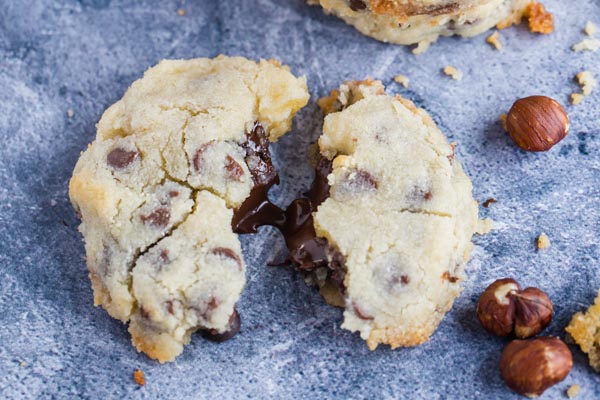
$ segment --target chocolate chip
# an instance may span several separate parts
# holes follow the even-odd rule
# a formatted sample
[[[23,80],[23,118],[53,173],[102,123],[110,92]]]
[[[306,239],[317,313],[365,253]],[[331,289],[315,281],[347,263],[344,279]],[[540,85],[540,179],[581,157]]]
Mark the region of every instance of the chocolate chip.
[[[107,164],[112,167],[116,169],[123,169],[135,161],[141,154],[137,151],[129,151],[122,148],[116,148],[107,154]]]
[[[447,280],[452,283],[456,283],[459,279],[458,277],[452,276],[451,275],[449,271],[447,271],[442,275],[442,279],[445,280]]]
[[[216,142],[212,140],[200,146],[196,152],[193,158],[192,163],[194,167],[194,168],[197,172],[201,172],[203,164],[203,155],[206,150]]]
[[[436,16],[444,14],[449,14],[454,12],[458,10],[460,6],[459,5],[458,3],[453,3],[449,4],[436,6],[429,6],[425,7],[424,12],[424,13],[432,16]]]
[[[169,300],[165,302],[165,307],[169,313],[169,314],[174,315],[174,302],[171,300]]]
[[[232,259],[237,263],[241,270],[242,266],[242,263],[239,257],[232,249],[228,248],[220,247],[218,247],[211,250],[211,254],[227,258]]]
[[[374,320],[374,317],[366,313],[359,307],[357,303],[353,301],[352,304],[352,306],[356,315],[361,319],[366,320]]]
[[[229,155],[226,156],[225,165],[225,169],[227,172],[230,178],[234,179],[232,180],[240,181],[240,179],[244,174],[244,173],[243,169],[238,162]]]
[[[497,201],[497,200],[493,198],[490,198],[486,200],[482,203],[483,207],[488,208],[492,203],[496,203]]]
[[[169,254],[169,250],[168,249],[164,249],[160,252],[159,256],[160,260],[164,263],[166,264],[170,262]]]
[[[377,182],[375,178],[367,171],[363,170],[353,170],[346,175],[342,185],[346,187],[352,191],[358,192],[367,191],[372,191],[377,189]]]
[[[150,313],[144,309],[143,305],[141,308],[140,306],[140,315],[141,315],[143,319],[150,320],[151,318]]]
[[[142,222],[146,224],[149,223],[154,226],[161,228],[167,226],[170,220],[170,214],[169,209],[165,207],[162,207],[157,209],[151,213],[147,215],[142,215],[141,218]]]
[[[241,325],[241,319],[238,312],[235,308],[229,320],[227,330],[221,333],[214,329],[206,329],[201,331],[201,335],[206,339],[212,341],[220,343],[228,340],[232,338],[240,331]]]
[[[432,199],[433,195],[430,189],[418,185],[413,187],[412,191],[408,195],[408,200],[412,203],[420,204],[424,201],[428,201]]]
[[[363,0],[349,0],[349,7],[354,11],[361,11],[366,9],[368,7],[367,6]]]
[[[215,296],[211,296],[209,300],[204,304],[202,304],[202,300],[200,300],[200,307],[195,306],[191,308],[195,311],[198,318],[202,319],[206,321],[209,320],[214,310],[221,304],[221,300],[217,299]]]
[[[178,196],[179,194],[179,192],[177,191],[170,191],[169,194],[170,197],[173,198]]]

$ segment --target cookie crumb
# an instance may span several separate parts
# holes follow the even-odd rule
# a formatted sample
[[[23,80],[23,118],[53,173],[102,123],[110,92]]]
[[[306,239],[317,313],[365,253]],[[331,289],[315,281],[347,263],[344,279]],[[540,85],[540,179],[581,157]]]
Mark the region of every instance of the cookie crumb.
[[[593,23],[590,21],[588,21],[584,29],[584,33],[589,36],[593,36],[597,31],[597,26]]]
[[[593,75],[590,71],[582,71],[575,76],[577,80],[582,89],[583,95],[587,96],[591,94],[593,89],[597,86],[597,82]]]
[[[494,221],[490,218],[484,218],[486,219],[481,219],[478,221],[478,225],[476,231],[476,233],[482,235],[490,233],[493,229],[493,225]]]
[[[483,202],[482,205],[483,207],[488,208],[489,208],[490,205],[497,202],[497,200],[493,198],[489,198]]]
[[[502,44],[500,40],[500,36],[498,31],[496,31],[486,38],[486,42],[492,45],[495,49],[500,50],[503,48]]]
[[[585,96],[582,94],[578,93],[575,93],[571,94],[571,103],[572,105],[576,105],[580,104],[583,100]]]
[[[404,88],[408,89],[409,87],[409,81],[410,81],[408,77],[400,74],[395,76],[394,79],[395,82],[402,85]]]
[[[417,45],[412,51],[413,54],[418,55],[423,53],[427,51],[431,43],[430,41],[422,41],[417,44]]]
[[[21,361],[19,364],[20,367],[25,367],[27,366],[27,362],[25,361]]]
[[[594,39],[585,39],[575,45],[571,48],[576,52],[590,51],[594,52],[600,49],[600,40]]]
[[[505,132],[508,132],[507,123],[507,114],[503,113],[499,116],[499,120],[501,121],[502,125],[503,128]]]
[[[68,109],[66,115],[67,113],[67,117],[69,118],[72,118],[74,115],[74,110],[72,109]]]
[[[537,240],[537,248],[540,249],[546,249],[550,247],[551,245],[549,237],[544,233],[542,232],[539,236]]]
[[[143,386],[144,386],[146,382],[144,374],[142,370],[138,369],[136,371],[135,369],[133,376],[134,380],[138,385]]]
[[[183,8],[179,8],[177,11],[178,15],[181,16],[185,16],[186,13],[184,9]]]
[[[528,21],[528,26],[530,31],[535,33],[548,34],[552,33],[554,30],[554,21],[553,16],[550,12],[546,11],[543,5],[537,2],[533,2],[528,5],[526,10],[525,15]]]
[[[452,66],[448,65],[446,66],[445,66],[443,70],[444,74],[445,74],[455,80],[461,80],[463,76],[463,73],[459,70]]]
[[[576,397],[579,394],[580,390],[580,385],[576,384],[574,384],[569,387],[566,392],[567,397],[571,399]]]

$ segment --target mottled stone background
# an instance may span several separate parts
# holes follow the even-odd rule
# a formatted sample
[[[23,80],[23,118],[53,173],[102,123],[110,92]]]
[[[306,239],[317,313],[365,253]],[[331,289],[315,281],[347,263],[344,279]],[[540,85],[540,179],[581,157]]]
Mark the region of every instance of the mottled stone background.
[[[405,398],[418,399],[519,398],[504,387],[496,366],[505,341],[483,333],[473,313],[479,292],[494,279],[510,275],[547,291],[555,304],[556,316],[547,333],[562,336],[571,315],[591,303],[600,284],[600,157],[598,90],[578,107],[566,106],[572,120],[570,136],[546,154],[528,154],[517,149],[503,132],[497,117],[519,97],[542,93],[567,104],[569,94],[579,89],[572,77],[584,68],[599,73],[600,53],[573,53],[570,46],[584,38],[582,29],[588,19],[600,24],[600,3],[596,0],[566,1],[546,0],[548,8],[555,13],[557,31],[548,37],[531,34],[522,26],[501,32],[505,49],[500,53],[485,43],[485,37],[443,39],[417,58],[406,48],[382,44],[363,36],[339,20],[300,0],[128,1],[106,0],[24,1],[0,0],[0,398],[320,398]],[[322,116],[314,101],[348,78],[382,78],[392,93],[401,93],[429,111],[449,139],[460,143],[457,152],[473,181],[476,200],[495,198],[499,201],[480,213],[497,221],[497,230],[488,236],[475,238],[476,247],[464,291],[429,342],[417,348],[392,351],[383,346],[371,353],[357,335],[340,329],[341,311],[325,305],[316,291],[306,286],[298,274],[283,268],[267,267],[267,262],[285,255],[282,239],[269,228],[243,240],[248,266],[248,284],[239,304],[244,329],[235,340],[217,346],[196,336],[176,363],[161,365],[136,352],[124,325],[93,306],[78,223],[67,198],[67,183],[79,154],[95,136],[95,125],[104,110],[153,64],[164,58],[212,57],[220,53],[280,59],[296,73],[306,75],[313,98],[296,119],[295,130],[273,147],[283,180],[272,196],[282,205],[307,188],[312,175],[307,163],[308,143],[318,137]],[[587,366],[587,358],[573,346],[575,367],[567,379],[547,392],[544,398],[565,398],[565,389],[576,382],[582,386],[581,400],[600,397],[600,377]],[[463,81],[453,81],[440,72],[448,63],[464,71]],[[536,252],[534,240],[543,230],[552,240],[552,248]],[[146,372],[147,384],[143,388],[133,383],[132,374],[137,367]],[[400,72],[412,79],[408,91],[391,81]]]

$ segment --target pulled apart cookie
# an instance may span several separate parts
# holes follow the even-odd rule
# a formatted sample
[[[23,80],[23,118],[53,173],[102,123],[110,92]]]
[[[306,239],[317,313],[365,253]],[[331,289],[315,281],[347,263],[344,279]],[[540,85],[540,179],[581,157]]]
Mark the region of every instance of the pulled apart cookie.
[[[503,28],[519,22],[526,14],[531,0],[307,0],[313,4],[318,4],[328,13],[334,14],[366,35],[382,41],[405,45],[420,43],[421,50],[441,36],[459,35],[467,38],[484,32],[495,26]]]
[[[472,195],[472,186],[455,157],[454,150],[426,112],[404,98],[387,96],[380,81],[353,82],[344,84],[319,102],[326,114],[322,135],[318,142],[320,155],[315,182],[307,198],[296,200],[287,210],[287,219],[282,229],[290,251],[290,260],[308,273],[311,280],[320,286],[322,294],[330,304],[345,307],[343,328],[360,333],[371,350],[381,344],[389,344],[392,348],[417,345],[426,342],[461,291],[460,284],[465,277],[464,268],[472,248],[471,238],[477,228],[478,218],[477,204]]]
[[[294,114],[307,103],[309,96],[304,78],[297,78],[275,61],[255,62],[242,58],[220,56],[214,59],[204,59],[164,61],[147,71],[143,78],[133,83],[122,99],[108,109],[99,122],[96,139],[81,156],[75,168],[69,187],[70,198],[82,221],[80,228],[85,240],[87,263],[94,292],[95,304],[104,307],[111,316],[128,323],[133,342],[137,349],[162,362],[170,361],[180,354],[194,331],[201,329],[205,336],[221,342],[239,331],[239,316],[234,309],[245,283],[245,267],[238,238],[231,228],[234,212],[241,207],[256,189],[277,183],[277,175],[271,165],[268,145],[289,130]]]

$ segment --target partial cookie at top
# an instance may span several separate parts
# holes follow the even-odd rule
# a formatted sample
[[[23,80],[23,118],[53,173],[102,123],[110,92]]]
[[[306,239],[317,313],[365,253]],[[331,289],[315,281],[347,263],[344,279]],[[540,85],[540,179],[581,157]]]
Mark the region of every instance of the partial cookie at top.
[[[323,7],[325,11],[341,18],[364,34],[385,42],[407,45],[419,43],[425,47],[440,36],[460,35],[466,37],[474,36],[484,32],[497,25],[503,27],[520,22],[532,0],[343,0],[307,0],[312,4],[317,4]]]
[[[276,61],[253,62],[243,58],[220,56],[214,59],[204,59],[163,61],[146,72],[143,78],[133,83],[122,99],[107,109],[99,123],[96,139],[80,157],[70,182],[69,193],[74,207],[83,220],[80,229],[85,239],[87,263],[94,292],[95,304],[103,306],[113,317],[130,324],[129,329],[137,349],[162,362],[172,360],[180,353],[194,331],[200,328],[218,335],[228,332],[234,321],[234,308],[245,282],[245,268],[238,239],[230,227],[234,211],[244,203],[261,177],[257,165],[257,155],[248,150],[256,137],[266,143],[260,156],[268,157],[268,140],[274,141],[290,129],[293,115],[308,102],[305,78],[297,78]]]
[[[314,230],[328,257],[327,265],[314,265],[314,278],[328,302],[345,307],[343,328],[358,332],[372,350],[382,343],[393,347],[418,345],[429,338],[460,292],[460,283],[465,278],[464,267],[472,247],[471,238],[476,230],[478,218],[477,204],[472,196],[472,185],[454,154],[454,149],[426,113],[407,100],[386,95],[380,81],[347,82],[320,103],[327,115],[319,142],[320,155],[331,161],[331,170],[327,177],[329,195],[313,212]]]

